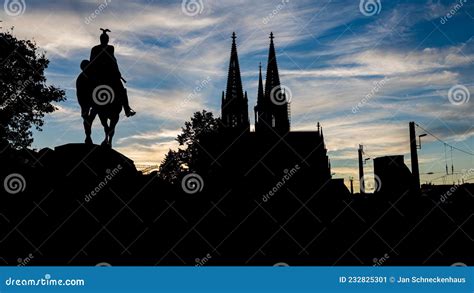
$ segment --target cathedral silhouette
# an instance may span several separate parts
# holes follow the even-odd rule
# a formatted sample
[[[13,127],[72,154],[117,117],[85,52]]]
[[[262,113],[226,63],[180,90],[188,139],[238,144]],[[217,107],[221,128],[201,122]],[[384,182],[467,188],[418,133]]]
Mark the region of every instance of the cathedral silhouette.
[[[339,194],[349,194],[342,180],[332,180],[330,163],[327,153],[322,128],[319,123],[315,123],[316,131],[291,131],[290,126],[291,113],[290,109],[291,93],[288,88],[281,84],[278,68],[273,33],[270,34],[270,40],[265,85],[263,84],[261,64],[259,68],[259,78],[257,96],[257,104],[254,108],[255,122],[255,131],[251,131],[248,109],[248,95],[243,89],[236,43],[235,31],[232,35],[232,43],[226,89],[222,92],[221,115],[223,130],[218,133],[204,134],[199,145],[201,150],[201,170],[210,177],[209,180],[228,186],[236,185],[240,188],[247,187],[244,191],[264,192],[278,182],[278,178],[284,178],[290,171],[294,170],[290,180],[285,180],[285,184],[291,184],[295,188],[302,189],[306,191],[337,187]]]

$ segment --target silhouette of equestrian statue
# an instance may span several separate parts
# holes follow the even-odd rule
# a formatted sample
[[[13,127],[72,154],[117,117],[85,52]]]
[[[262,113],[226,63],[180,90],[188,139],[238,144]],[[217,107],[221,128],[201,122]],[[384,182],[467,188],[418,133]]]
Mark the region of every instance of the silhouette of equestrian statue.
[[[91,132],[93,120],[98,115],[105,132],[105,138],[102,144],[103,146],[112,147],[112,141],[119,118],[122,107],[127,117],[135,116],[136,112],[131,109],[129,105],[127,91],[122,82],[126,82],[120,72],[117,61],[114,55],[114,47],[108,44],[109,40],[108,32],[112,32],[110,30],[101,28],[102,32],[100,36],[100,44],[92,48],[90,56],[90,60],[83,60],[80,65],[82,71],[76,81],[77,95],[78,101],[81,107],[81,115],[83,119],[83,123],[86,136],[85,143],[92,144]]]

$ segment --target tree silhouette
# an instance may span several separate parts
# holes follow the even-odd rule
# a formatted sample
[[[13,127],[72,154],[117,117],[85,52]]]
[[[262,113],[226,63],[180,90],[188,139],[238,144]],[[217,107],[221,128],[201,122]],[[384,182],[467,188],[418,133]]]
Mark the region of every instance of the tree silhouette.
[[[179,149],[176,151],[170,149],[161,164],[159,170],[159,177],[166,182],[174,184],[178,182],[182,176],[186,173],[187,169],[184,167],[187,163],[185,157],[185,151]]]
[[[191,120],[186,122],[184,127],[182,127],[182,133],[178,135],[176,139],[181,147],[185,147],[177,150],[178,151],[169,150],[165,158],[160,165],[159,176],[164,180],[171,183],[175,183],[184,174],[190,171],[196,171],[196,163],[200,155],[198,146],[201,136],[206,134],[219,132],[221,125],[220,118],[214,118],[212,112],[207,112],[206,110],[202,110],[202,112],[195,112],[191,118]]]
[[[65,100],[65,92],[58,88],[46,85],[46,79],[44,75],[44,71],[47,67],[49,62],[44,53],[38,53],[39,49],[33,41],[17,39],[11,32],[0,32],[0,144],[4,144],[8,142],[15,148],[29,147],[33,141],[31,128],[35,127],[39,132],[44,123],[43,118],[46,113],[51,113],[57,109],[52,103]]]

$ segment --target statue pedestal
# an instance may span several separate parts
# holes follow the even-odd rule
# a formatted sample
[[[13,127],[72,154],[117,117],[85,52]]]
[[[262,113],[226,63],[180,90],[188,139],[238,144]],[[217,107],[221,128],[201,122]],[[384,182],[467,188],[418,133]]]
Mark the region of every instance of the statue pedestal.
[[[96,145],[80,144],[65,144],[67,145],[57,146],[52,154],[53,158],[52,162],[57,171],[68,177],[78,177],[90,175],[94,177],[100,176],[118,168],[120,169],[120,173],[130,175],[136,175],[137,171],[133,161],[115,150]]]

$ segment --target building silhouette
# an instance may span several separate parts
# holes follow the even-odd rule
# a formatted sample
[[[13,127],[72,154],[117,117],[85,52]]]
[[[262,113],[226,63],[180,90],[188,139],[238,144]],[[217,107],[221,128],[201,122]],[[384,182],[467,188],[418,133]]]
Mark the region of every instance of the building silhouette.
[[[415,185],[415,180],[409,169],[405,164],[403,155],[393,155],[391,156],[387,156],[379,157],[374,159],[374,173],[379,182],[376,183],[376,188],[374,192],[387,195],[398,196],[409,190],[415,193],[414,183]]]
[[[254,108],[255,114],[255,131],[251,131],[248,110],[248,96],[243,87],[240,71],[235,32],[233,34],[226,90],[222,94],[221,116],[223,128],[219,133],[205,134],[201,139],[200,145],[201,149],[200,166],[197,171],[208,176],[207,180],[226,186],[235,185],[237,181],[240,188],[248,188],[255,192],[262,192],[274,185],[276,180],[297,165],[299,170],[288,184],[298,189],[311,190],[320,188],[324,185],[330,186],[336,184],[342,189],[344,194],[348,191],[340,180],[331,180],[331,169],[322,129],[319,122],[315,123],[315,131],[290,131],[290,95],[281,84],[278,68],[273,33],[271,33],[265,84],[263,82],[261,64],[259,68],[259,84],[257,94],[257,104]]]

